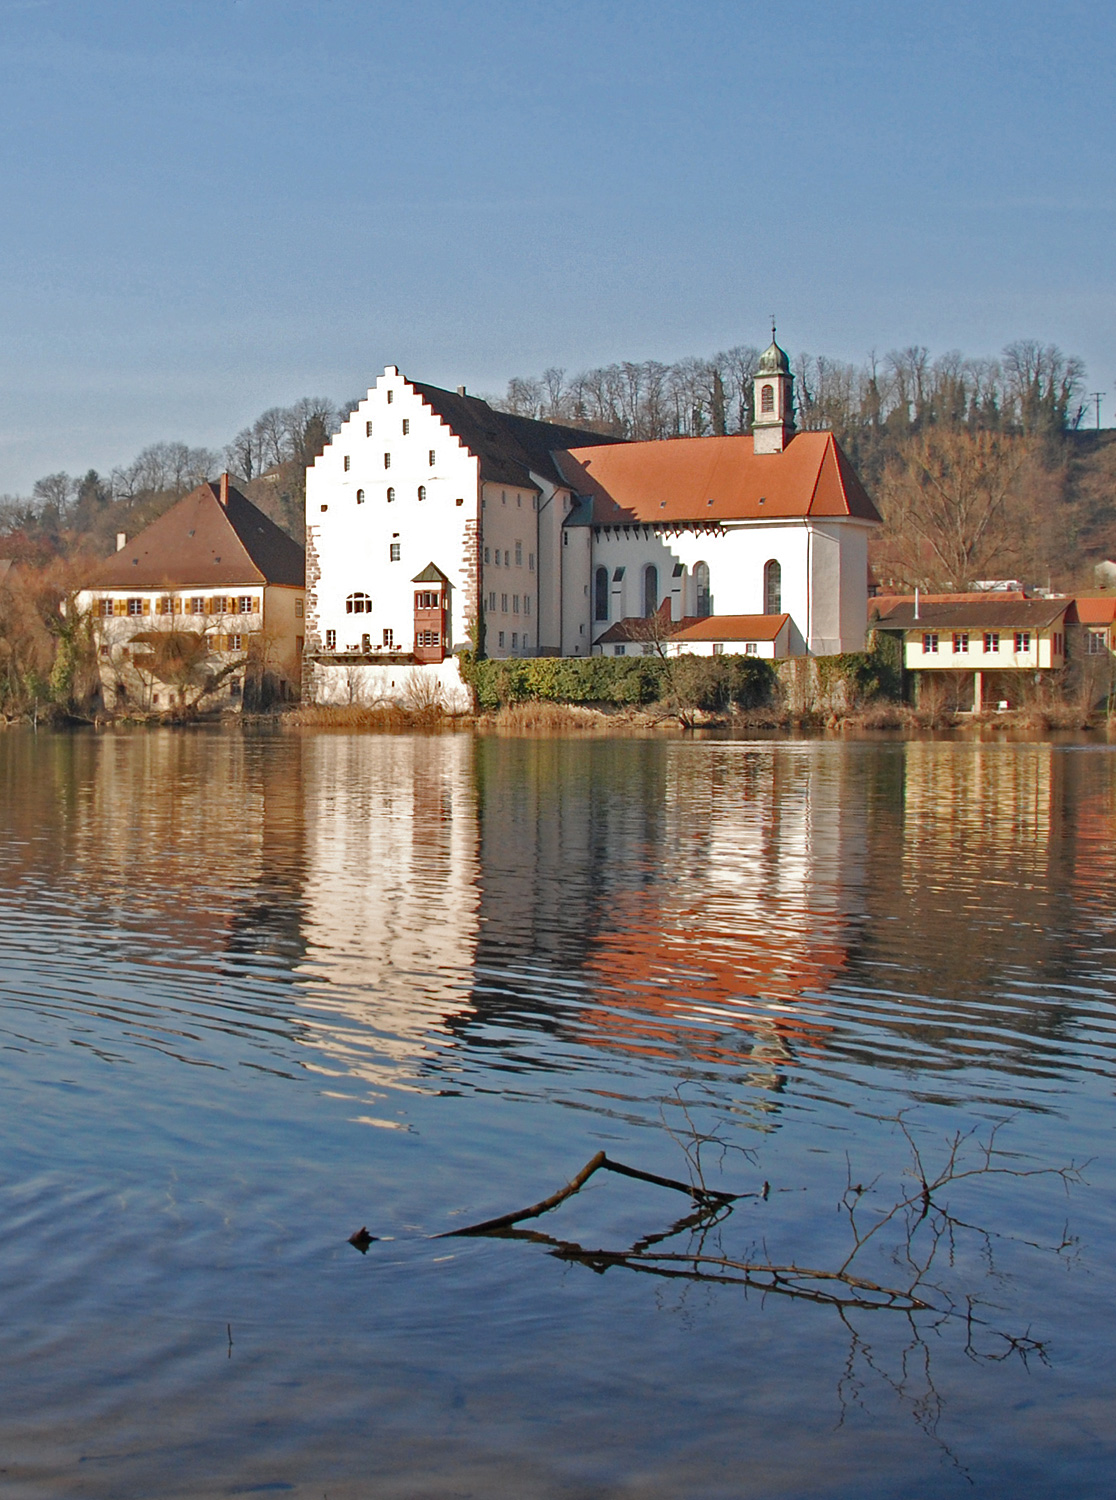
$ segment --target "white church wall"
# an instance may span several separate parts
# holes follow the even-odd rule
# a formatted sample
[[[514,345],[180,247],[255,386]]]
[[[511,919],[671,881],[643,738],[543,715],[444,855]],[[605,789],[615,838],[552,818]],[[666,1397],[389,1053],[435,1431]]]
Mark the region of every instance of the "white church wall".
[[[567,657],[590,656],[592,640],[591,599],[592,528],[587,526],[570,526],[563,529],[560,553],[562,565],[562,655]]]

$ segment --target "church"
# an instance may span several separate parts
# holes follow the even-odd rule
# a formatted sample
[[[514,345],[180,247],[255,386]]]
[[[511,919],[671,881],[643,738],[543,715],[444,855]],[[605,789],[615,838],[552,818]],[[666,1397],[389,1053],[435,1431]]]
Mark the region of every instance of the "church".
[[[751,434],[636,442],[501,412],[479,398],[411,381],[389,365],[307,472],[307,695],[323,702],[396,696],[421,673],[455,697],[456,654],[468,649],[490,657],[583,656],[669,649],[779,656],[828,654],[863,649],[867,609],[867,544],[880,517],[832,433],[795,431],[793,381],[787,356],[774,339],[757,366]]]

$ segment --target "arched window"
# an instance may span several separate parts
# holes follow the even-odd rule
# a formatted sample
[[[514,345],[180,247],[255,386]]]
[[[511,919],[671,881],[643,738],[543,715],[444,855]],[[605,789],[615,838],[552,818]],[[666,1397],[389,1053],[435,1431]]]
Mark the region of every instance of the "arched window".
[[[696,597],[696,615],[700,618],[708,618],[711,614],[710,571],[707,562],[700,561],[694,565],[693,573]]]
[[[644,568],[643,579],[643,614],[645,618],[649,618],[655,614],[658,608],[659,601],[658,570],[654,565],[649,565]]]
[[[359,505],[364,503],[365,499],[365,491],[362,489],[358,489],[356,493],[356,503]]]
[[[781,567],[778,561],[770,560],[765,564],[764,573],[764,612],[768,615],[776,615],[781,613]]]
[[[765,384],[761,389],[761,413],[773,413],[775,408],[774,393],[774,387],[769,384]]]
[[[419,502],[425,501],[427,492],[425,486],[420,485],[417,490],[417,497]]]
[[[386,498],[388,503],[394,502],[395,498],[395,491],[393,487],[388,487],[386,494]]]
[[[372,613],[372,601],[369,595],[362,591],[357,591],[347,596],[345,605],[347,613]]]
[[[596,621],[607,621],[609,614],[609,581],[607,567],[600,566],[595,570],[594,581],[594,616]]]

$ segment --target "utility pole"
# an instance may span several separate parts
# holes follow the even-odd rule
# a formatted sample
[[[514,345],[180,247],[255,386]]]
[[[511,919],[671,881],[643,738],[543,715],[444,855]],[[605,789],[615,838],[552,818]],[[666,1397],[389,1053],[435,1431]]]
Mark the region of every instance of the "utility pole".
[[[1088,399],[1095,403],[1096,415],[1096,427],[1099,432],[1101,425],[1101,419],[1100,406],[1101,400],[1108,394],[1105,392],[1094,392],[1090,394]]]

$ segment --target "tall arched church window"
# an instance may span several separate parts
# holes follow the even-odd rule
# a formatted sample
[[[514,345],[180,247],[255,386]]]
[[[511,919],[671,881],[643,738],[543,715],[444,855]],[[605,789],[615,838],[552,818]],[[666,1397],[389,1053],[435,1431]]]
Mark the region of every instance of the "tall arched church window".
[[[644,568],[643,579],[643,614],[645,618],[649,618],[655,614],[658,608],[659,600],[659,592],[658,569],[653,565],[649,565]]]
[[[761,389],[761,413],[773,413],[775,408],[774,391],[774,387],[769,384],[764,384]]]
[[[347,613],[371,613],[372,601],[369,595],[362,591],[357,591],[347,596],[345,605]]]
[[[700,560],[695,566],[693,572],[696,596],[696,613],[699,618],[707,618],[712,614],[710,585],[710,572],[708,564]]]
[[[609,579],[607,567],[600,566],[595,569],[594,580],[594,616],[596,621],[607,621],[609,613]]]
[[[768,615],[776,615],[782,612],[781,607],[781,567],[778,561],[770,560],[765,564],[764,573],[764,612]]]

